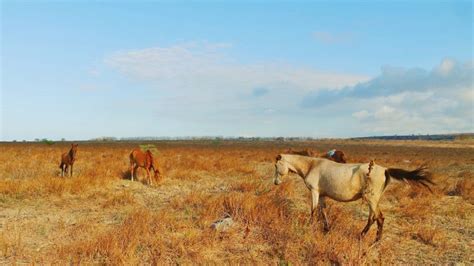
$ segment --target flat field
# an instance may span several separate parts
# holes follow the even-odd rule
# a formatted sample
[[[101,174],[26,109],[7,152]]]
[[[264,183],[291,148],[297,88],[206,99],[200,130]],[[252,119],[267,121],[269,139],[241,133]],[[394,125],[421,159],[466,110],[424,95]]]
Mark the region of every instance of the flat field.
[[[22,263],[149,264],[237,263],[244,264],[379,264],[427,264],[474,263],[474,143],[454,141],[433,142],[427,141],[326,140],[306,142],[159,141],[94,143],[80,142],[74,177],[60,178],[59,156],[70,147],[70,143],[0,143],[0,264]],[[394,181],[390,183],[380,203],[385,219],[384,235],[381,241],[374,245],[376,225],[363,240],[359,240],[359,233],[366,224],[368,209],[363,201],[344,203],[327,200],[327,210],[331,228],[327,234],[323,232],[321,223],[309,224],[309,193],[300,177],[291,174],[279,187],[272,184],[274,157],[290,147],[294,149],[310,148],[320,152],[335,148],[345,151],[349,162],[367,163],[372,158],[382,166],[412,169],[424,163],[432,170],[436,184],[431,194],[425,189]],[[144,144],[156,146],[155,157],[164,177],[150,186],[146,185],[143,169],[138,172],[143,181],[133,182],[129,180],[129,154],[132,149]],[[218,231],[209,228],[213,222],[222,218],[227,214],[233,218],[234,224],[226,230]]]

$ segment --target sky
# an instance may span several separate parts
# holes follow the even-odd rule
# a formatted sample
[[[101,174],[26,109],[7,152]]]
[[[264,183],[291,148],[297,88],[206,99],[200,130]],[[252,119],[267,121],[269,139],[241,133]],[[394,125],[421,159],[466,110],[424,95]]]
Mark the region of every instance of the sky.
[[[37,138],[81,140],[105,136],[124,137],[244,136],[337,138],[380,135],[427,134],[474,132],[474,114],[472,1],[466,1],[244,1],[194,1],[190,2],[150,1],[15,1],[2,0],[1,5],[0,126],[1,140],[31,140]]]

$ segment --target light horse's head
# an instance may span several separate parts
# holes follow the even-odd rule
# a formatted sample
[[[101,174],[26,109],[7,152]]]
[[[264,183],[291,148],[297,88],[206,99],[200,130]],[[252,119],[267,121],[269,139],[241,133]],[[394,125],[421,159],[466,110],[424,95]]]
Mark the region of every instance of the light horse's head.
[[[275,185],[278,185],[282,183],[282,178],[286,177],[291,172],[295,172],[295,170],[293,168],[286,160],[282,159],[282,156],[280,155],[279,154],[276,158],[275,169],[274,180],[273,180]]]

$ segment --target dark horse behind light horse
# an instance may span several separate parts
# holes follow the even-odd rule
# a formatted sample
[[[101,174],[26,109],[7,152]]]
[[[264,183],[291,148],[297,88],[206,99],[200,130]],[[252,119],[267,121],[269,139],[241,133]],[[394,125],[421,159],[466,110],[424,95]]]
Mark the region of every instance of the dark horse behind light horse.
[[[148,183],[150,185],[152,185],[152,181],[150,173],[150,170],[153,169],[154,173],[154,178],[158,180],[161,176],[159,169],[155,167],[154,160],[153,156],[150,150],[145,151],[147,152],[143,152],[138,148],[133,150],[130,154],[129,159],[130,157],[130,163],[131,181],[134,181],[134,175],[136,175],[136,172],[139,167],[141,167],[145,169],[147,173]]]
[[[334,161],[338,163],[347,163],[347,161],[344,152],[339,150],[334,149],[330,150],[329,151],[322,154],[318,154],[318,153],[310,149],[300,150],[302,151],[296,151],[291,148],[290,149],[285,152],[285,153],[312,157],[319,158],[325,158]]]
[[[325,205],[324,198],[328,197],[337,201],[344,202],[354,201],[364,197],[369,206],[369,212],[368,223],[362,231],[360,236],[364,236],[368,231],[373,223],[377,221],[378,228],[377,232],[376,241],[381,240],[384,220],[383,215],[379,208],[379,201],[391,177],[400,180],[415,184],[424,186],[431,190],[427,184],[434,184],[431,180],[431,174],[422,166],[415,170],[411,171],[393,168],[385,168],[372,162],[364,164],[340,164],[326,159],[287,154],[279,154],[276,159],[274,181],[274,185],[279,185],[282,181],[282,177],[286,177],[291,172],[295,173],[302,177],[307,187],[311,192],[312,203],[311,208],[311,222],[313,219],[314,213],[319,204],[319,211],[323,219],[325,231],[330,230],[324,209]]]
[[[70,165],[70,175],[72,178],[73,172],[73,165],[76,159],[76,156],[78,144],[71,144],[71,149],[67,152],[62,154],[61,158],[61,162],[59,166],[59,167],[61,170],[61,177],[64,177],[64,174],[68,172],[68,168]]]

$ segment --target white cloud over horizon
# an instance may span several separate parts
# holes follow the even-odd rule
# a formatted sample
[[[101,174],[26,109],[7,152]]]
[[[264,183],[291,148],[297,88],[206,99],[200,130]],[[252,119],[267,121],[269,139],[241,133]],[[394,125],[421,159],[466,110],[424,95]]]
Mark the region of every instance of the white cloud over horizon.
[[[338,73],[323,71],[308,67],[296,66],[280,62],[262,62],[243,64],[226,54],[226,49],[232,46],[228,44],[212,44],[205,42],[191,42],[189,43],[179,44],[168,47],[157,47],[117,52],[105,58],[105,63],[109,66],[123,74],[134,79],[149,81],[159,85],[167,85],[175,89],[191,90],[195,89],[200,90],[204,88],[221,90],[234,89],[248,91],[258,88],[289,88],[308,91],[317,89],[328,88],[335,89],[355,84],[368,79],[365,75]],[[158,88],[166,90],[166,86]]]
[[[361,75],[318,70],[310,67],[296,66],[280,62],[241,63],[227,52],[233,45],[202,42],[193,42],[164,47],[157,47],[117,52],[108,56],[104,60],[106,66],[133,81],[146,83],[150,91],[160,99],[153,109],[154,115],[194,126],[196,135],[213,135],[298,136],[334,136],[338,137],[385,134],[445,133],[474,131],[473,120],[473,108],[472,61],[461,63],[452,59],[445,59],[431,70],[383,66],[380,75],[371,78]]]

